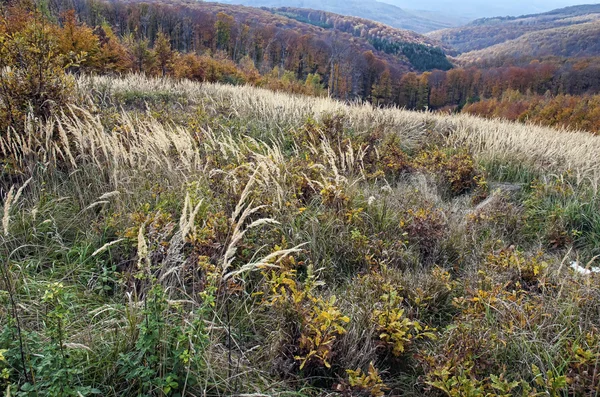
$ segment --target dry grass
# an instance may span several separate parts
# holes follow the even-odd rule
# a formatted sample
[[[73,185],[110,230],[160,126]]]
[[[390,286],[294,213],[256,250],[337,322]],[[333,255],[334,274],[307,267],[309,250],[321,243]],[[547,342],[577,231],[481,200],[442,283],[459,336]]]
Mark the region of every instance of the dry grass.
[[[129,75],[123,78],[101,77],[80,77],[78,86],[82,93],[91,93],[94,97],[110,98],[129,92],[133,86],[136,93],[165,93],[180,97],[206,108],[227,113],[229,117],[252,120],[265,130],[265,137],[275,141],[304,123],[309,117],[318,121],[329,115],[343,115],[346,127],[360,134],[379,128],[386,133],[399,134],[403,146],[416,147],[429,140],[443,138],[451,145],[467,145],[477,158],[488,160],[516,160],[541,171],[555,173],[571,171],[579,181],[589,181],[596,187],[600,179],[600,159],[597,155],[600,149],[600,138],[584,132],[568,131],[494,120],[487,120],[467,115],[446,115],[390,109],[375,108],[368,104],[345,104],[331,99],[296,96],[249,87],[241,87],[147,78],[139,75]],[[58,117],[47,125],[40,125],[31,120],[24,136],[11,131],[0,139],[0,149],[5,158],[13,155],[21,166],[33,157],[43,163],[68,162],[74,166],[83,158],[105,168],[109,162],[112,169],[164,169],[182,174],[203,171],[204,159],[200,158],[199,135],[180,126],[170,126],[146,117],[141,119],[124,112],[119,117],[120,131],[108,131],[97,115],[80,108],[72,108],[70,113]],[[233,156],[239,151],[231,139],[223,135],[212,137],[212,145],[219,145],[221,150],[229,150]],[[59,132],[59,140],[52,139],[55,129]],[[210,138],[211,131],[203,131],[204,135]]]
[[[467,115],[446,115],[391,109],[379,109],[367,104],[345,104],[329,98],[311,98],[280,93],[249,87],[237,87],[215,84],[201,84],[188,81],[173,82],[168,80],[152,79],[137,75],[130,75],[122,79],[106,77],[82,78],[79,82],[81,89],[87,92],[97,90],[112,94],[130,92],[133,86],[140,92],[161,92],[179,95],[207,107],[223,109],[234,117],[250,118],[265,126],[274,136],[287,133],[291,128],[299,126],[309,117],[319,120],[326,115],[339,114],[344,116],[347,127],[360,133],[371,130],[375,127],[383,128],[387,132],[398,134],[406,147],[413,147],[432,137],[432,134],[442,134],[451,145],[467,144],[477,157],[489,159],[515,159],[544,171],[558,173],[570,170],[576,175],[578,180],[588,180],[596,185],[600,179],[600,158],[596,155],[600,149],[600,138],[584,132],[571,131],[526,125],[506,121],[488,120]]]

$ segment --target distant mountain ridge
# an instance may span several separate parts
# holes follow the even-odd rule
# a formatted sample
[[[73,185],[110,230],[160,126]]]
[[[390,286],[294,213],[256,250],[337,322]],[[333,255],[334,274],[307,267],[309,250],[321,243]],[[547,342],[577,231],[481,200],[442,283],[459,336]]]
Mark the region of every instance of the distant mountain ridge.
[[[379,0],[404,9],[409,9],[418,8],[427,11],[433,11],[448,16],[459,15],[470,20],[487,17],[508,16],[516,16],[526,14],[537,14],[567,6],[582,4],[580,0],[513,0],[491,1],[485,2],[481,0],[463,0],[459,1],[451,0],[429,0],[418,3],[418,7],[413,0]]]
[[[509,58],[528,57],[532,58],[558,56],[563,57],[600,56],[600,4],[589,4],[558,9],[539,14],[532,14],[515,17],[499,17],[478,19],[463,27],[446,29],[429,33],[428,37],[439,41],[447,47],[455,50],[454,55],[460,55],[459,59],[468,62],[478,62]]]
[[[457,26],[469,20],[465,18],[449,17],[439,13],[406,10],[384,2],[372,0],[221,0],[221,2],[229,4],[237,4],[255,7],[263,7],[276,8],[287,7],[311,9],[331,12],[343,15],[363,18],[383,23],[396,28],[411,30],[420,33],[424,33],[436,30]]]

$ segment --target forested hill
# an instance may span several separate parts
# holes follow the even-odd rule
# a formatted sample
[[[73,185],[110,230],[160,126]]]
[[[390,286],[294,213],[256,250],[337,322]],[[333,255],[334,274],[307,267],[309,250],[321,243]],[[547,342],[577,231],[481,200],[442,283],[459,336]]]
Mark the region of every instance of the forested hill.
[[[480,64],[499,65],[513,61],[528,62],[534,59],[541,59],[553,57],[568,58],[596,57],[600,55],[600,14],[597,14],[598,19],[590,22],[568,26],[531,32],[525,34],[516,39],[512,40],[483,49],[462,54],[459,58],[464,64]]]
[[[359,17],[347,16],[325,11],[306,8],[288,7],[278,7],[280,8],[267,9],[272,12],[281,15],[303,22],[329,29],[333,29],[349,33],[355,36],[370,39],[377,37],[385,37],[394,41],[428,45],[434,47],[443,47],[441,42],[437,40],[411,30],[394,28],[388,25],[372,20]],[[445,47],[446,51],[451,47]]]
[[[529,15],[518,17],[504,17],[479,19],[463,27],[447,29],[430,33],[429,37],[436,39],[448,46],[452,47],[459,53],[464,53],[476,50],[480,50],[517,39],[529,33],[538,33],[529,36],[526,41],[534,47],[548,47],[566,31],[571,37],[581,35],[581,40],[576,40],[571,44],[577,46],[572,50],[573,54],[581,47],[591,43],[590,38],[584,37],[589,23],[600,20],[600,4],[594,4],[569,7],[555,10],[546,13]]]
[[[257,8],[206,2],[184,2],[172,1],[168,3],[132,1],[120,2],[108,2],[84,0],[72,0],[72,6],[76,9],[80,20],[91,26],[109,25],[117,36],[139,41],[147,40],[147,46],[152,48],[160,31],[167,35],[174,50],[184,53],[211,54],[225,57],[238,64],[243,60],[254,67],[262,74],[268,74],[275,68],[291,72],[296,79],[305,80],[309,74],[318,74],[333,95],[340,98],[370,98],[372,89],[386,72],[385,79],[399,78],[405,72],[438,69],[446,70],[452,67],[441,48],[435,46],[435,41],[419,34],[392,28],[368,21],[328,13],[324,23],[316,23],[309,18],[305,21],[301,10],[289,10],[287,15]]]
[[[451,65],[444,53],[452,48],[445,47],[438,41],[409,30],[397,29],[372,20],[350,16],[346,16],[324,11],[301,8],[282,7],[271,10],[272,12],[303,22],[318,26],[326,29],[348,33],[355,37],[364,39],[374,46],[376,50],[389,54],[406,57],[414,68],[418,70],[430,70],[435,69],[446,70],[450,69]]]

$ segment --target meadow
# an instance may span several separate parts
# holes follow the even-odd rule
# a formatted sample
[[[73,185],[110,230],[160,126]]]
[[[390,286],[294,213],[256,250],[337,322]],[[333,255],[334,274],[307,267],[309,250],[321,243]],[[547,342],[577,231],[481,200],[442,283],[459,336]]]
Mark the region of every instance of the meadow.
[[[232,86],[141,76],[102,77],[82,75],[75,78],[67,99],[45,119],[27,116],[22,131],[10,130],[1,136],[3,214],[0,242],[0,389],[8,396],[154,395],[159,396],[539,396],[594,395],[600,390],[600,316],[598,275],[572,271],[571,262],[593,267],[600,248],[600,138],[584,131],[561,130],[469,116],[417,112],[274,92],[247,86]]]

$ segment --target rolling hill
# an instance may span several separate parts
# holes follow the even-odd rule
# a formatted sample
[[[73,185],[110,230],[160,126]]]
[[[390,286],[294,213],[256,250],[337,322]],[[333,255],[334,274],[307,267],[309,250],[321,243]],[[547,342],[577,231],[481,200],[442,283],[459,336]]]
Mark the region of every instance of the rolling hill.
[[[526,2],[517,0],[509,0],[484,2],[479,0],[464,0],[459,2],[450,0],[429,0],[421,2],[416,6],[414,1],[404,0],[380,0],[382,1],[410,11],[415,8],[428,11],[439,13],[447,16],[458,15],[464,18],[469,18],[473,19],[489,17],[543,13],[550,10],[573,5],[581,4],[581,0],[530,0]]]
[[[594,57],[600,55],[600,19],[591,22],[583,23],[569,26],[530,32],[517,38],[486,48],[461,54],[459,60],[464,64],[479,63],[500,63],[507,60],[532,59],[541,59],[554,57],[567,58]]]
[[[600,17],[600,4],[568,7],[540,14],[525,15],[518,17],[502,17],[479,19],[463,27],[447,29],[430,33],[429,36],[455,49],[457,54],[483,50],[475,54],[460,56],[467,60],[480,59],[489,59],[498,56],[515,56],[528,55],[529,57],[599,55],[598,48],[594,44],[597,40],[598,30],[596,24]]]
[[[396,28],[412,30],[421,33],[457,26],[467,22],[468,18],[450,17],[442,13],[423,12],[401,8],[391,4],[373,0],[325,0],[321,1],[317,0],[222,0],[223,3],[248,5],[246,6],[278,8],[283,7],[304,8],[327,11],[343,15],[358,17],[380,22]]]
[[[447,70],[452,66],[443,54],[451,48],[445,47],[438,41],[408,30],[398,29],[367,19],[340,15],[329,12],[298,8],[283,7],[275,9],[270,9],[273,13],[291,18],[298,21],[321,27],[325,29],[346,33],[358,38],[365,40],[377,50],[390,55],[408,59],[412,67],[418,70],[427,70],[436,69]]]

